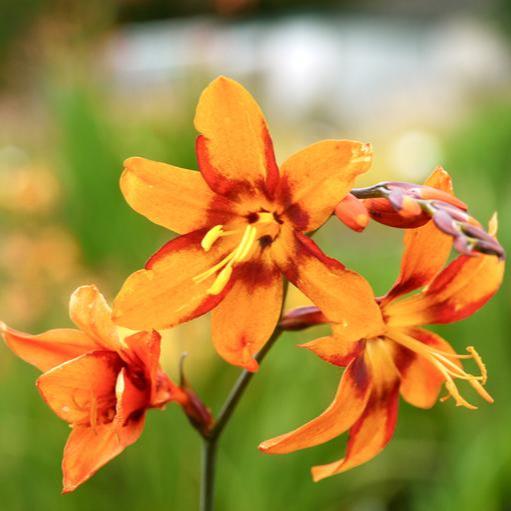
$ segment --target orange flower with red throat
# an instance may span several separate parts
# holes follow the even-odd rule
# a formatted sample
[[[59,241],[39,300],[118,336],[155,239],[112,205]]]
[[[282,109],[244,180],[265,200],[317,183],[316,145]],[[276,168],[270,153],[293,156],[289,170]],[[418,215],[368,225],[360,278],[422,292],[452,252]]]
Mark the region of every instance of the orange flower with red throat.
[[[83,286],[74,291],[70,301],[70,317],[79,329],[54,329],[35,336],[20,332],[2,325],[2,334],[7,344],[19,357],[43,371],[36,384],[43,398],[52,410],[72,427],[63,455],[63,493],[71,492],[88,479],[100,468],[137,440],[142,434],[147,408],[160,408],[172,400],[184,401],[182,391],[172,383],[159,366],[160,336],[157,332],[140,332],[123,337],[111,320],[111,312],[103,297],[94,286]]]
[[[349,437],[344,458],[327,465],[312,467],[313,479],[318,480],[345,471],[368,461],[378,454],[391,439],[397,418],[399,394],[409,403],[422,408],[430,408],[437,400],[441,387],[445,385],[447,394],[442,400],[452,397],[457,405],[472,409],[477,408],[461,396],[459,382],[468,382],[483,399],[492,403],[492,399],[484,388],[487,376],[485,367],[474,348],[469,347],[464,355],[456,354],[449,344],[438,335],[420,327],[427,324],[449,323],[461,320],[473,314],[494,295],[501,283],[504,269],[504,262],[494,255],[460,256],[445,267],[452,245],[452,237],[438,230],[431,220],[422,227],[408,230],[405,235],[405,249],[399,277],[393,287],[383,298],[376,299],[381,312],[372,319],[377,328],[375,334],[355,341],[346,340],[339,325],[332,321],[332,335],[303,345],[330,363],[346,368],[333,402],[323,414],[296,430],[262,443],[260,449],[269,453],[286,453],[324,443],[349,430]],[[427,184],[452,193],[450,178],[445,171],[438,170],[428,179]],[[298,311],[291,315],[290,324],[301,325],[310,316],[315,324],[320,320],[310,307],[305,309],[302,323]],[[471,358],[478,368],[478,374],[470,374],[461,363]],[[420,292],[407,297],[403,295],[421,288]],[[489,229],[495,234],[496,224]]]
[[[128,159],[121,180],[121,188],[127,201],[135,210],[154,222],[180,234],[152,256],[143,270],[137,271],[126,280],[114,303],[114,319],[118,324],[134,329],[169,328],[212,310],[212,338],[218,352],[227,362],[254,370],[258,369],[254,357],[272,334],[279,318],[283,296],[282,273],[334,319],[338,316],[329,288],[342,289],[348,299],[364,308],[370,292],[365,281],[322,253],[303,233],[315,230],[330,217],[339,201],[348,193],[358,175],[369,169],[372,155],[369,144],[346,140],[328,140],[316,143],[293,155],[278,167],[266,122],[255,100],[242,86],[230,79],[219,77],[201,93],[194,124],[199,132],[196,148],[200,173],[137,157]],[[359,313],[348,322],[347,335],[357,336]]]

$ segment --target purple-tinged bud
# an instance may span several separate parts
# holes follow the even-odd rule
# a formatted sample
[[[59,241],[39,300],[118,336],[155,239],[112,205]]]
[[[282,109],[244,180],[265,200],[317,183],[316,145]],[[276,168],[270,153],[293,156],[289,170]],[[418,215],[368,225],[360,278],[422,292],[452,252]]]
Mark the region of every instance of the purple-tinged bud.
[[[290,331],[301,330],[316,325],[326,323],[329,321],[327,319],[317,306],[303,306],[290,310],[284,314],[279,324],[281,329]]]

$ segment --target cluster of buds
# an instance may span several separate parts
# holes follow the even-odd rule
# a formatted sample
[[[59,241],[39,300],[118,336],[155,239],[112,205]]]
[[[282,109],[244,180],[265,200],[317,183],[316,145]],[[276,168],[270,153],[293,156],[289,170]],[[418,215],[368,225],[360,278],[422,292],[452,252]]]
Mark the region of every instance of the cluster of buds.
[[[486,232],[478,221],[467,213],[467,205],[450,193],[428,186],[402,182],[387,181],[365,188],[353,189],[344,200],[339,203],[335,211],[336,216],[349,227],[358,232],[362,231],[372,219],[385,225],[401,228],[417,228],[432,220],[441,231],[453,237],[455,249],[461,254],[472,255],[476,252],[495,255],[503,259],[505,255],[504,250],[492,233]]]

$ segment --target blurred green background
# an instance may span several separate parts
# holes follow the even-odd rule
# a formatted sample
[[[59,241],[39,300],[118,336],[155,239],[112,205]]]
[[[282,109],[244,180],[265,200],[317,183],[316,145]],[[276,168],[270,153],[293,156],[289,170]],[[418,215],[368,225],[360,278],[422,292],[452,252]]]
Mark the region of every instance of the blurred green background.
[[[0,35],[0,318],[18,329],[33,331],[69,324],[66,300],[76,286],[95,281],[111,301],[127,273],[137,269],[170,235],[133,212],[122,199],[117,183],[123,158],[136,154],[196,169],[192,120],[198,93],[213,77],[224,73],[242,82],[254,93],[268,117],[280,160],[305,145],[326,137],[362,139],[374,143],[376,157],[373,170],[359,182],[366,185],[384,179],[422,181],[437,163],[443,164],[453,176],[457,192],[481,221],[499,211],[501,240],[511,253],[511,93],[510,5],[503,1],[418,1],[166,0],[83,1],[1,0]],[[316,336],[321,330],[285,335],[268,357],[223,437],[219,457],[217,505],[220,511],[319,510],[323,511],[444,510],[484,511],[511,510],[511,403],[508,377],[511,367],[511,295],[507,282],[486,308],[464,322],[439,329],[458,351],[473,343],[486,361],[490,376],[488,387],[497,403],[474,412],[454,407],[451,401],[424,412],[402,403],[396,435],[388,448],[371,463],[315,485],[310,479],[309,466],[341,458],[345,439],[299,453],[278,457],[263,456],[255,447],[262,440],[296,427],[321,412],[334,395],[340,372],[294,346]],[[1,510],[195,510],[198,502],[200,441],[177,407],[151,413],[142,439],[72,495],[60,496],[60,459],[68,428],[42,403],[33,384],[37,371],[18,360],[2,345],[0,349],[0,504]],[[373,224],[360,236],[332,220],[317,237],[324,250],[368,277],[379,294],[384,292],[398,273],[402,233]],[[175,377],[178,354],[187,350],[189,378],[216,411],[238,371],[219,360],[210,345],[208,317],[166,333],[163,364]],[[302,299],[293,290],[289,305],[299,305]]]

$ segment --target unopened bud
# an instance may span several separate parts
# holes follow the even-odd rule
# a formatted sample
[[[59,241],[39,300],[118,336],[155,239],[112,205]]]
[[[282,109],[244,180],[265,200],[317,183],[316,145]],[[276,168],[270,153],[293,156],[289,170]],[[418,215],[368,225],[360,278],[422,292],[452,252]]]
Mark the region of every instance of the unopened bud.
[[[375,198],[373,199],[366,199],[363,201],[368,212],[371,218],[378,222],[391,227],[402,228],[416,228],[421,226],[428,222],[430,217],[426,212],[420,211],[420,214],[413,216],[404,216],[401,211],[396,211],[391,202],[385,198]]]
[[[291,310],[285,313],[279,324],[281,329],[291,331],[304,329],[319,324],[328,323],[327,319],[318,307],[314,306],[303,306]]]
[[[335,207],[335,214],[339,220],[340,220],[349,228],[357,232],[362,232],[368,224],[370,219],[368,212],[362,201],[351,194],[349,194]]]

